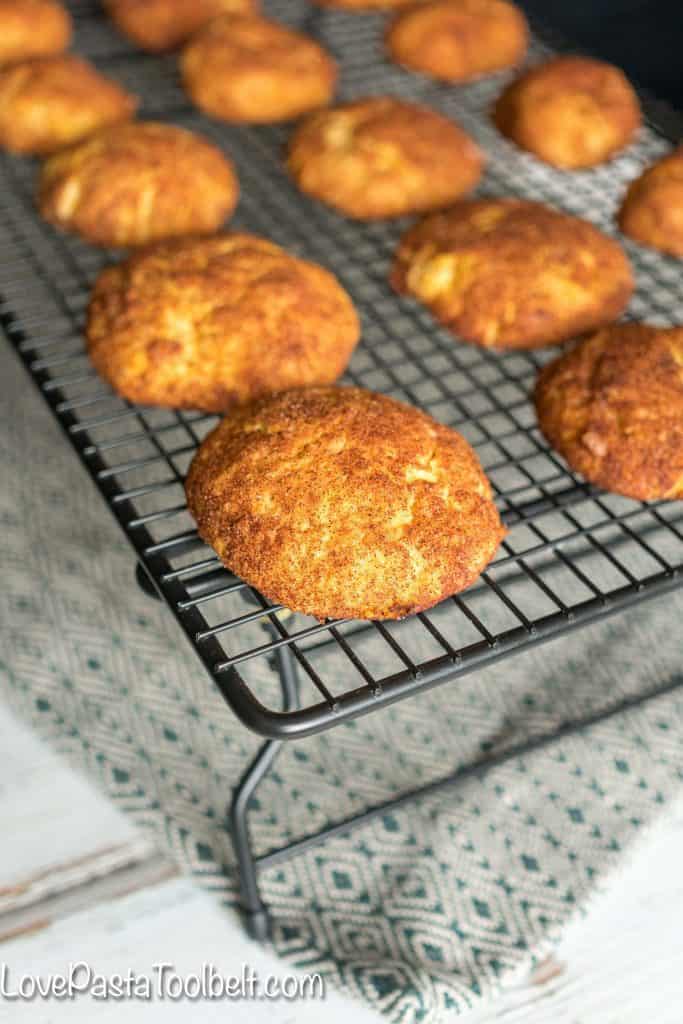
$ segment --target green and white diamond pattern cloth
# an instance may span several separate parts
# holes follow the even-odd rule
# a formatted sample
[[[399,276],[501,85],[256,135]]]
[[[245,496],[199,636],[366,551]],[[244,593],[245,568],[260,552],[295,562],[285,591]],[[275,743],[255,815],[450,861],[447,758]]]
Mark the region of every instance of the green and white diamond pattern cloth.
[[[683,690],[627,714],[376,821],[263,874],[264,893],[276,917],[275,948],[285,960],[318,971],[386,1014],[390,1021],[447,1022],[492,994],[503,976],[543,952],[621,858],[630,842],[680,788],[683,766]],[[230,713],[166,611],[132,587],[132,553],[6,344],[0,345],[0,454],[1,692],[4,699],[161,842],[219,900],[234,901],[234,875],[223,816],[230,790],[259,742]],[[605,701],[681,675],[682,594],[640,608],[553,644],[310,740],[288,744],[261,788],[250,820],[257,844],[263,850],[436,776],[488,749],[600,706]]]

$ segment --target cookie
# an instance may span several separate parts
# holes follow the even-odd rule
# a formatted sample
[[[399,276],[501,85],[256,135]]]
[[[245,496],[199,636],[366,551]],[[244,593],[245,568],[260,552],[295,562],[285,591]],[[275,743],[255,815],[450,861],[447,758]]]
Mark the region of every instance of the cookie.
[[[130,119],[135,112],[137,100],[114,82],[98,73],[90,63],[72,54],[23,62],[0,70],[0,145],[16,153],[46,155],[81,140],[104,126]]]
[[[359,337],[359,322],[350,298],[331,274],[319,266],[291,256],[274,243],[252,235],[236,233],[163,242],[135,253],[125,262],[102,272],[95,285],[88,312],[87,339],[89,355],[98,371],[120,395],[136,403],[219,412],[257,396],[294,387],[332,382],[344,371]]]
[[[410,70],[421,72],[437,79],[453,83],[464,83],[519,64],[526,54],[529,38],[528,26],[522,12],[506,0],[433,0],[427,3],[412,6],[399,14],[388,28],[386,42],[389,53],[395,61]]]
[[[646,169],[629,187],[619,212],[618,220],[621,230],[635,241],[679,258],[683,258],[683,146]]]
[[[71,20],[65,8],[59,3],[48,0],[0,0],[0,66],[34,58],[60,54],[68,47],[72,34]]]
[[[118,29],[140,47],[150,52],[162,52],[175,49],[185,42],[195,32],[212,19],[226,13],[250,13],[258,10],[258,0],[104,0],[105,7]]]
[[[209,115],[230,122],[269,123],[291,119],[327,104],[333,96],[337,77],[336,63],[316,42],[303,34],[258,16],[228,15],[212,21],[195,35],[183,52],[181,66],[185,88],[197,106]]]
[[[602,61],[581,56],[558,57],[526,72],[504,91],[495,106],[494,121],[501,132],[523,148],[547,163],[563,169],[576,169],[590,167],[608,160],[630,143],[641,123],[640,105],[636,93],[620,69]]]
[[[571,467],[591,482],[613,492],[644,501],[683,498],[683,328],[657,328],[638,323],[612,325],[587,338],[544,368],[536,386],[535,401],[539,424],[549,443],[563,455]]]
[[[76,232],[89,241],[99,245],[117,247],[132,246],[190,233],[208,233],[218,228],[235,207],[238,196],[238,183],[231,164],[218,149],[198,135],[174,126],[153,122],[133,122],[104,129],[82,142],[49,158],[44,164],[39,181],[38,205],[41,213],[48,221],[65,230]]]
[[[429,216],[408,231],[400,243],[390,279],[396,290],[421,300],[442,323],[462,339],[484,347],[505,348],[531,348],[561,342],[610,322],[622,313],[634,289],[630,264],[618,243],[587,222],[535,202],[508,198],[461,201],[449,209]]]
[[[429,607],[473,583],[493,557],[505,533],[493,500],[490,486],[473,450],[458,433],[394,399],[357,388],[323,387],[286,392],[234,411],[203,441],[191,465],[186,483],[188,505],[203,539],[214,548],[226,566],[269,599],[322,620],[327,618],[396,619]]]
[[[301,190],[355,219],[381,219],[434,209],[448,204],[474,187],[482,173],[483,155],[475,144],[455,122],[426,107],[389,96],[363,98],[312,115],[295,131],[289,146],[288,169]]]

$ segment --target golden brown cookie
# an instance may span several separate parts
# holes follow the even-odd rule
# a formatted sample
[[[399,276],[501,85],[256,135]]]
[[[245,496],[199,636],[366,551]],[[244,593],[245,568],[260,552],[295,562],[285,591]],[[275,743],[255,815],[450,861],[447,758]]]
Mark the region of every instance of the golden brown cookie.
[[[271,600],[317,618],[397,619],[433,605],[472,584],[493,557],[505,533],[491,495],[491,488],[472,449],[458,433],[394,399],[357,388],[321,387],[282,393],[235,411],[204,440],[190,468],[186,484],[188,504],[203,539],[213,547],[227,567]]]
[[[527,50],[529,34],[526,20],[520,10],[506,0],[433,0],[409,8],[397,16],[388,29],[386,39],[389,53],[396,62],[407,68],[448,82],[463,83],[521,63]]]
[[[112,81],[99,74],[90,63],[76,56],[66,55],[24,62],[0,70],[0,145],[17,153],[47,154],[76,142],[106,125],[129,119],[135,111],[137,100]]]
[[[673,152],[646,169],[629,187],[619,213],[619,226],[626,235],[643,244],[683,259],[683,145]]]
[[[293,257],[271,242],[251,235],[235,233],[161,243],[139,251],[122,264],[105,270],[96,281],[88,313],[87,336],[89,354],[99,373],[125,398],[143,404],[219,412],[253,397],[294,387],[332,382],[344,371],[359,337],[359,323],[352,302],[335,278],[320,266]]]
[[[0,66],[37,57],[50,56],[62,53],[69,44],[71,36],[71,20],[65,8],[52,0],[0,0]]]
[[[448,210],[429,216],[408,231],[399,245],[391,279],[394,288],[422,300],[441,322],[463,339],[489,348],[531,348],[560,342],[614,320],[626,307],[634,287],[630,265],[621,247],[588,222],[534,202],[515,199],[488,199],[459,202]]]
[[[108,13],[118,28],[141,48],[151,52],[161,52],[177,48],[195,32],[212,19],[226,13],[250,13],[259,9],[259,0],[104,0]]]
[[[683,498],[683,328],[657,328],[638,323],[612,325],[585,339],[541,370],[534,397],[540,426],[550,443],[563,455],[572,468],[600,487],[640,500]]]
[[[637,95],[620,69],[602,61],[580,56],[557,57],[530,70],[510,85],[499,98],[494,111],[494,120],[500,131],[519,145],[549,164],[565,169],[587,168],[608,160],[631,141],[642,120]]]
[[[453,121],[427,108],[392,96],[365,98],[311,115],[294,133],[289,146],[288,168],[300,189],[356,219],[378,219],[438,208],[466,193],[476,184],[482,172],[483,156],[472,140]]]
[[[104,246],[132,246],[190,233],[207,233],[219,227],[235,207],[238,196],[238,183],[231,164],[219,150],[200,136],[174,126],[153,122],[133,122],[104,129],[82,142],[49,158],[44,164],[39,183],[38,205],[41,213],[48,221],[65,230],[76,232],[89,241]]]
[[[182,71],[185,87],[197,106],[210,115],[233,122],[270,123],[293,118],[327,104],[333,96],[337,77],[336,63],[315,41],[300,33],[256,15],[226,15],[211,22],[197,33],[188,44],[182,56]]]

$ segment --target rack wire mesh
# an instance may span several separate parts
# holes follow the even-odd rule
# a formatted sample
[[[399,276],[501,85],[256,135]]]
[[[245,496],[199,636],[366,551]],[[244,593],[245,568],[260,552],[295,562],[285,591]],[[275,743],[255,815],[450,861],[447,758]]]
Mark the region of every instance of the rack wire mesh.
[[[73,2],[77,49],[142,98],[141,116],[167,120],[205,133],[230,155],[238,167],[243,193],[233,225],[259,233],[333,270],[353,296],[363,321],[363,340],[352,361],[346,380],[414,403],[461,432],[474,445],[494,487],[500,512],[511,530],[497,557],[475,586],[431,610],[396,623],[319,622],[291,615],[227,572],[198,537],[186,509],[182,484],[189,460],[216,417],[132,406],[111,393],[90,367],[81,337],[91,281],[116,256],[56,232],[36,216],[33,199],[35,164],[5,155],[0,161],[2,244],[0,274],[0,316],[7,334],[133,546],[147,580],[169,606],[228,702],[246,724],[267,736],[292,737],[319,731],[679,586],[683,578],[683,506],[680,502],[645,504],[597,491],[571,472],[540,436],[529,397],[538,368],[556,351],[498,354],[457,342],[412,301],[394,296],[387,283],[388,266],[405,222],[359,225],[298,194],[282,169],[287,127],[233,127],[209,121],[190,106],[179,84],[176,59],[143,55],[118,36],[91,0]],[[488,167],[479,193],[515,195],[541,200],[588,219],[614,234],[614,210],[629,179],[670,148],[671,125],[681,126],[669,111],[666,134],[651,120],[623,156],[594,170],[568,174],[550,169],[499,137],[486,113],[509,77],[506,73],[459,88],[441,86],[387,63],[381,55],[382,18],[315,9],[300,0],[271,0],[270,14],[313,34],[341,60],[343,98],[386,91],[424,102],[456,118],[488,153]],[[683,278],[677,261],[626,243],[638,278],[629,315],[663,325],[683,320]],[[291,650],[301,677],[300,708],[283,713],[253,671],[255,660]],[[535,37],[529,60],[548,54],[548,47]]]

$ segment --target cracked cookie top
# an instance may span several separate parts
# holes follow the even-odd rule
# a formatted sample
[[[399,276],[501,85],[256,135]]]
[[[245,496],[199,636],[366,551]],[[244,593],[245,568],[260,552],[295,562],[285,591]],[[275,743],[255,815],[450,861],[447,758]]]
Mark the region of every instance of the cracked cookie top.
[[[540,427],[551,444],[566,458],[570,466],[603,488],[641,500],[683,498],[683,328],[657,328],[636,322],[610,326],[587,338],[544,368],[537,383],[535,398]]]
[[[227,567],[270,599],[315,618],[396,619],[427,608],[472,584],[495,554],[504,533],[488,481],[471,446],[459,434],[420,411],[388,397],[358,388],[320,387],[284,393],[236,410],[205,439],[192,463],[186,485],[189,506],[202,536],[216,551]]]

